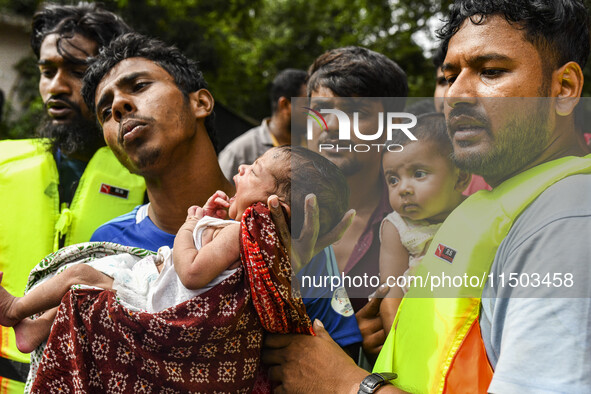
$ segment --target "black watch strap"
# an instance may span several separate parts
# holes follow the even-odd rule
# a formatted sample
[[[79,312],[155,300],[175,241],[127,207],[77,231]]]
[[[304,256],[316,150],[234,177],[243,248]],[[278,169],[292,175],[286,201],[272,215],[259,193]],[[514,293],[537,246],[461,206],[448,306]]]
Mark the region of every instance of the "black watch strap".
[[[392,373],[373,373],[364,378],[360,384],[358,394],[372,394],[376,392],[379,388],[386,384],[390,384],[390,381],[396,378],[398,374]]]

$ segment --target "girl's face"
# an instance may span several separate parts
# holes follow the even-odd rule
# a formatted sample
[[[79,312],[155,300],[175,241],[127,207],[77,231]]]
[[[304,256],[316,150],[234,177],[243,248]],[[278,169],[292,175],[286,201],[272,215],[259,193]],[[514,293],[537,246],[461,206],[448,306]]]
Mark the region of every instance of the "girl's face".
[[[383,157],[382,164],[389,193],[389,199],[391,207],[402,216],[414,220],[426,220],[433,223],[442,222],[449,214],[463,199],[461,193],[465,187],[465,175],[460,172],[443,153],[439,151],[436,143],[427,141],[408,143],[401,152],[386,152]]]
[[[251,165],[240,165],[238,174],[233,177],[234,182],[236,186],[236,195],[230,200],[231,204],[228,211],[229,217],[240,221],[243,213],[249,206],[257,202],[266,202],[269,196],[275,193],[276,187],[277,189],[275,174],[281,171],[282,166],[289,165],[289,161],[286,162],[285,154],[275,149],[271,149],[261,156]]]

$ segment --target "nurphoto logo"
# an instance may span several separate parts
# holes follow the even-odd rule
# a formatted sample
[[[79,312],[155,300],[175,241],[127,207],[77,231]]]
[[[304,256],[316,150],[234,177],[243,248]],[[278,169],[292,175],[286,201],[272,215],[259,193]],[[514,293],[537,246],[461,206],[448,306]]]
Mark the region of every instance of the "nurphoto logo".
[[[371,150],[375,150],[379,152],[384,149],[390,152],[398,152],[403,150],[403,146],[398,144],[370,143],[381,139],[385,130],[387,140],[391,140],[394,132],[403,132],[412,142],[417,140],[410,130],[416,125],[417,120],[416,116],[410,113],[402,112],[380,112],[377,114],[378,118],[378,126],[377,131],[360,130],[359,125],[359,112],[352,112],[353,120],[351,121],[350,116],[345,112],[334,108],[330,109],[323,109],[315,110],[309,107],[303,107],[307,111],[307,139],[312,141],[315,124],[319,127],[321,131],[326,131],[329,129],[328,124],[323,114],[334,115],[338,122],[338,142],[334,143],[320,143],[317,151],[330,150],[356,152],[367,152]],[[367,143],[351,143],[351,130],[358,140],[369,142]],[[400,122],[406,118],[411,121],[403,123]],[[340,144],[341,141],[346,143]]]

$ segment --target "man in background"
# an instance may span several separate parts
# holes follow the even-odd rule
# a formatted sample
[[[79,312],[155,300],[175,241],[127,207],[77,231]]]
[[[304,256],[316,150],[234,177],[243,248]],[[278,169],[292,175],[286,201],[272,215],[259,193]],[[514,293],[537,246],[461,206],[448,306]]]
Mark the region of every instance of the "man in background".
[[[443,63],[444,57],[443,52],[441,48],[437,48],[433,55],[432,61],[434,66],[435,66],[436,72],[435,88],[433,96],[434,96],[434,100],[435,110],[438,112],[443,112],[444,99],[445,93],[448,87],[448,83],[443,74],[441,67]]]
[[[40,74],[39,91],[44,103],[47,117],[40,130],[41,138],[0,142],[0,197],[3,203],[3,213],[0,218],[0,271],[4,272],[2,285],[14,295],[22,294],[30,271],[43,257],[63,246],[89,240],[92,233],[100,224],[129,210],[144,200],[144,179],[130,174],[118,161],[105,144],[101,131],[80,93],[83,75],[89,60],[115,37],[130,30],[121,18],[95,4],[81,3],[75,6],[47,4],[33,17],[31,45],[38,60]],[[22,393],[29,366],[29,356],[21,353],[16,348],[13,329],[0,327],[0,393]]]

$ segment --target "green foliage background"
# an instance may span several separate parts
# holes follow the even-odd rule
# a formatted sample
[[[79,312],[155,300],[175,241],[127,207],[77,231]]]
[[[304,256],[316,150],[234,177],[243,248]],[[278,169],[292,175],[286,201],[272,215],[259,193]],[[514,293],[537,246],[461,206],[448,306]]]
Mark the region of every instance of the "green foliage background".
[[[425,24],[427,19],[442,8],[442,4],[424,0],[229,0],[219,1],[187,0],[183,1],[165,0],[119,0],[102,2],[107,8],[118,13],[137,31],[175,44],[189,56],[199,61],[215,98],[234,110],[257,120],[270,114],[266,88],[278,71],[288,67],[306,69],[317,56],[328,49],[348,45],[362,45],[385,54],[397,62],[408,72],[411,94],[417,96],[430,96],[433,89],[433,66],[423,55],[423,50],[410,38],[414,32],[421,29],[428,31]],[[28,136],[37,124],[42,105],[37,92],[37,74],[33,58],[23,61],[19,68],[24,73],[19,91],[25,99],[25,112],[21,119],[0,126],[0,138],[15,138]],[[30,18],[41,2],[31,0],[0,0],[0,10]]]
[[[135,29],[144,34],[160,38],[176,45],[190,57],[198,60],[216,100],[249,117],[259,119],[270,113],[266,87],[279,70],[289,67],[306,69],[317,56],[328,49],[349,45],[361,45],[382,53],[399,63],[409,76],[410,96],[431,96],[434,88],[434,68],[422,49],[412,38],[414,32],[423,31],[431,42],[436,42],[427,25],[429,18],[445,14],[451,0],[217,0],[116,0],[102,2],[107,8],[118,13]],[[0,138],[15,138],[27,136],[38,123],[42,105],[37,92],[37,75],[34,58],[23,60],[19,67],[23,75],[19,89],[25,100],[25,112],[21,119],[0,125]],[[33,0],[0,0],[0,11],[30,18],[41,2]],[[585,93],[591,93],[591,84],[586,84]],[[588,65],[585,70],[586,76],[591,77]]]

